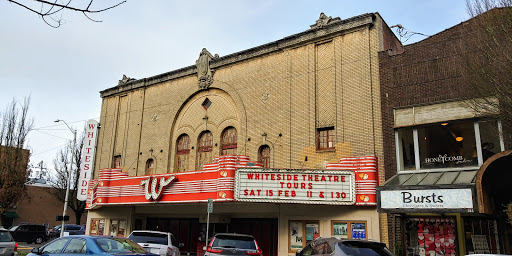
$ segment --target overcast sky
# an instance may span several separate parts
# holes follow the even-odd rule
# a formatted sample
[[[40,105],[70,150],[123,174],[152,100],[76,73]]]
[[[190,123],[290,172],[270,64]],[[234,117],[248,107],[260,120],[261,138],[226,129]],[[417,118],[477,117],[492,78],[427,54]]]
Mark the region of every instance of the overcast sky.
[[[344,19],[366,13],[378,12],[389,26],[400,24],[408,30],[428,35],[433,35],[468,19],[464,0],[434,0],[422,1],[400,0],[373,1],[323,0],[257,0],[252,1],[234,0],[201,1],[189,0],[173,1],[169,0],[139,1],[130,0],[113,10],[90,16],[103,22],[92,22],[80,14],[68,11],[63,14],[64,24],[56,29],[48,26],[36,15],[5,0],[0,0],[0,112],[4,111],[6,105],[14,99],[21,101],[27,96],[31,96],[30,116],[34,118],[35,130],[30,133],[28,146],[32,153],[30,162],[34,165],[43,160],[48,168],[53,168],[52,162],[58,152],[74,135],[64,126],[53,121],[62,118],[74,129],[81,131],[86,120],[95,119],[99,121],[101,102],[99,91],[116,86],[123,74],[138,79],[155,75],[195,64],[202,48],[206,48],[213,54],[226,55],[270,42],[307,30],[318,19],[321,12],[333,17]],[[406,44],[422,40],[424,36],[412,36]],[[116,2],[112,0],[97,0],[97,3]]]

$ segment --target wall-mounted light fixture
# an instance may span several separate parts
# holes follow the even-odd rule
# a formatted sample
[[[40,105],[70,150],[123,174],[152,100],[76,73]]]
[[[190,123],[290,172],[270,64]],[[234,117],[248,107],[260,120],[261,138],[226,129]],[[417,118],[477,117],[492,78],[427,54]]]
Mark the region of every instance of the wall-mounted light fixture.
[[[267,134],[268,133],[263,133],[262,136],[262,144],[265,145],[266,144]]]

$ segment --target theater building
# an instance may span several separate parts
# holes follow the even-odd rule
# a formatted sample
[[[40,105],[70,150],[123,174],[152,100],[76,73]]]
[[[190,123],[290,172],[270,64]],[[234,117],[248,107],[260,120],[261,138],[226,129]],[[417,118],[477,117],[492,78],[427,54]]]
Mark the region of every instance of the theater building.
[[[381,223],[386,226],[387,217],[376,210],[376,187],[384,178],[384,172],[378,52],[387,49],[400,49],[400,43],[377,12],[345,19],[333,18],[322,13],[317,21],[303,32],[272,42],[225,56],[219,56],[203,49],[194,65],[146,78],[135,79],[124,76],[118,85],[101,92],[102,102],[100,125],[94,162],[94,175],[87,189],[88,234],[127,236],[132,230],[141,229],[171,231],[182,244],[181,254],[201,254],[206,240],[207,220],[209,237],[218,232],[248,233],[255,236],[264,255],[292,255],[316,236],[336,236],[387,241],[387,229],[380,230]],[[213,203],[209,208],[209,198]]]
[[[389,243],[396,255],[416,255],[420,256],[481,254],[510,254],[512,228],[504,211],[504,206],[510,203],[512,191],[510,184],[511,174],[509,167],[512,160],[506,140],[510,135],[499,120],[475,110],[475,101],[465,101],[465,90],[470,90],[468,76],[464,76],[464,69],[470,60],[477,61],[478,49],[469,38],[475,38],[474,30],[480,16],[448,29],[419,42],[406,46],[399,52],[387,51],[379,53],[380,65],[383,131],[385,148],[384,159],[387,181],[378,187],[378,212],[388,213]],[[499,106],[497,98],[476,99],[479,104]],[[488,15],[500,10],[492,10]]]

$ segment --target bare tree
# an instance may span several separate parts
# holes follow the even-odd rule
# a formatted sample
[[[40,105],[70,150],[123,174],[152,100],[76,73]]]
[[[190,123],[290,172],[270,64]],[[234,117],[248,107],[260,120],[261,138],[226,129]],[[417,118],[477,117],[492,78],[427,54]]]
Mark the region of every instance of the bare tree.
[[[54,188],[52,195],[60,201],[64,201],[68,180],[68,175],[71,175],[71,181],[68,202],[68,207],[71,208],[75,215],[76,219],[76,224],[81,224],[80,220],[85,211],[86,202],[77,199],[77,191],[79,175],[79,168],[81,164],[84,133],[78,138],[74,150],[72,147],[72,142],[69,142],[66,147],[60,150],[53,161],[56,175],[50,182],[51,186]],[[70,171],[69,172],[70,164],[70,155],[73,154],[74,161]]]
[[[28,173],[27,168],[28,168],[29,150],[25,149],[26,139],[28,134],[32,128],[33,124],[33,120],[28,118],[28,113],[30,98],[25,98],[24,102],[20,104],[14,100],[6,107],[5,112],[0,113],[0,204],[0,223],[4,220],[5,214],[9,209],[13,208],[25,192],[24,182],[26,182]]]
[[[512,125],[512,0],[466,0],[468,12],[473,18],[470,24],[466,25],[467,32],[467,36],[463,43],[463,50],[470,53],[466,55],[465,62],[465,69],[461,70],[468,83],[468,89],[464,92],[469,99],[479,99],[470,101],[475,111],[481,115],[493,117],[501,121],[505,130],[511,131]],[[510,137],[505,137],[508,146],[512,142]]]
[[[92,19],[90,15],[100,13],[116,7],[126,2],[126,1],[117,2],[117,3],[103,7],[97,7],[93,6],[94,0],[82,1],[77,2],[72,0],[57,1],[57,0],[52,1],[38,0],[6,0],[9,2],[19,6],[36,14],[41,17],[44,22],[50,26],[56,28],[61,26],[64,20],[63,21],[62,15],[64,11],[72,11],[81,13],[90,20],[96,22],[102,22],[99,20]]]

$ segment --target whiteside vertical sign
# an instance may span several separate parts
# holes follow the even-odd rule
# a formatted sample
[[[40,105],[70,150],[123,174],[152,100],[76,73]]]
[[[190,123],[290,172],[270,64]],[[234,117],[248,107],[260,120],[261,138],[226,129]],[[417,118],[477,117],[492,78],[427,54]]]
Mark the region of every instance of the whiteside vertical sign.
[[[96,148],[98,129],[99,123],[95,120],[88,120],[86,124],[86,128],[83,146],[82,151],[82,160],[80,168],[80,174],[78,182],[77,191],[77,199],[83,201],[87,200],[87,192],[90,179],[91,179],[92,171],[94,167],[94,160]]]

